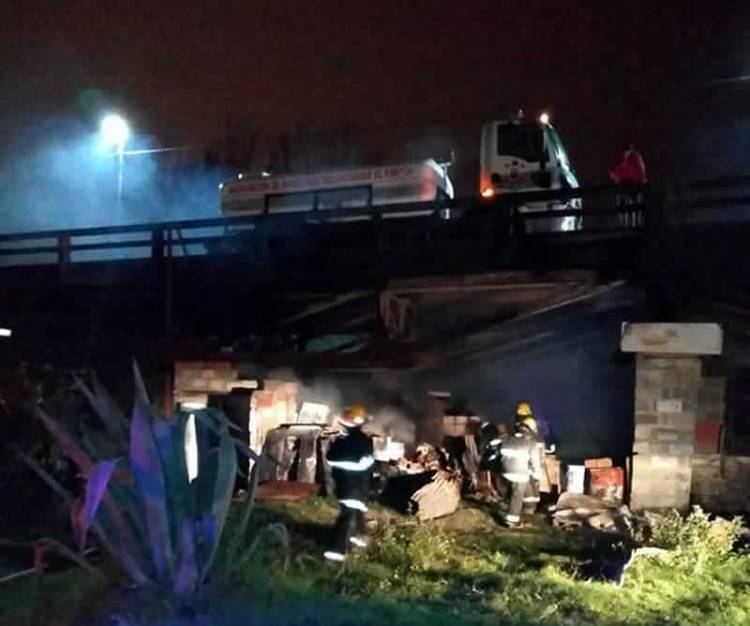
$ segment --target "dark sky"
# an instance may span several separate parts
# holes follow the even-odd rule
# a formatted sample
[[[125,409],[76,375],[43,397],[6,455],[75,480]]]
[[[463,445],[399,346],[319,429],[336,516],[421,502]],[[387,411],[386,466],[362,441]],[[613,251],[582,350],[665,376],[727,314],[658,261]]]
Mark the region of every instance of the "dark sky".
[[[165,142],[202,142],[222,136],[229,120],[234,127],[259,129],[268,137],[302,126],[320,132],[347,126],[366,130],[362,142],[384,137],[406,143],[440,127],[463,137],[462,153],[473,152],[480,120],[503,117],[521,107],[531,112],[547,106],[585,180],[601,178],[615,145],[630,136],[636,136],[656,172],[662,167],[664,112],[676,91],[708,79],[744,72],[743,59],[750,59],[745,37],[747,22],[737,14],[740,2],[607,1],[589,3],[481,0],[363,2],[359,0],[248,0],[241,2],[70,0],[63,1],[3,0],[0,17],[0,115],[9,146],[46,117],[93,115],[100,103],[113,103],[129,113],[138,126]]]

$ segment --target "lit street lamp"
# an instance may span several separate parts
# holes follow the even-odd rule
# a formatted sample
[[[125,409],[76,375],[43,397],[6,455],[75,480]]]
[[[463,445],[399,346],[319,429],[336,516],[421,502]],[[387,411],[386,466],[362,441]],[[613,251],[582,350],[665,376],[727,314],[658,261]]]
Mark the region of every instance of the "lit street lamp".
[[[118,200],[118,204],[121,203],[123,187],[123,167],[125,151],[125,146],[130,135],[130,130],[128,124],[120,115],[114,114],[108,114],[100,121],[100,132],[103,145],[108,148],[113,147],[118,159],[118,186],[117,190]]]

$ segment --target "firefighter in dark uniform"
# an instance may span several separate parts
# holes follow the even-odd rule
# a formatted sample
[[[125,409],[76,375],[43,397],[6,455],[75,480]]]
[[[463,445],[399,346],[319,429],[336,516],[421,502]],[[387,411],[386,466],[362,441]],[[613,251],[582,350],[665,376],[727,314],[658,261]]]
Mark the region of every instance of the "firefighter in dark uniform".
[[[335,486],[335,491],[340,507],[340,512],[333,530],[332,544],[323,556],[330,561],[343,561],[350,546],[366,547],[365,516],[367,512],[366,500],[374,459],[374,451],[372,439],[362,432],[361,428],[368,419],[367,409],[362,406],[356,405],[347,408],[340,420],[345,430],[332,442],[327,454],[327,460],[332,469]]]
[[[506,485],[509,493],[508,511],[505,517],[505,524],[510,527],[516,527],[521,521],[521,515],[526,499],[534,497],[530,484],[532,479],[538,480],[541,475],[541,470],[536,439],[527,418],[523,421],[517,422],[512,435],[506,441],[492,440],[483,453],[483,463],[494,473],[499,474]]]
[[[538,425],[536,421],[533,417],[533,412],[530,403],[524,401],[517,403],[516,412],[515,423],[517,427],[523,426],[527,432],[535,439],[536,447],[534,454],[538,457],[535,461],[535,467],[539,468],[538,475],[530,477],[528,492],[524,498],[524,511],[528,513],[534,513],[539,505],[540,499],[540,486],[541,472],[543,467],[545,450],[545,443],[539,431]]]

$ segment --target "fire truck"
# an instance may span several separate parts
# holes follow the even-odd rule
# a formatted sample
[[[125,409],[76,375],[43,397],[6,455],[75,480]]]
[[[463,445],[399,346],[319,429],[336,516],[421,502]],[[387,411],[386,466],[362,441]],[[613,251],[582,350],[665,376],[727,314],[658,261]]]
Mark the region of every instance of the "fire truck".
[[[342,209],[408,204],[454,198],[454,189],[447,172],[448,166],[429,159],[417,162],[294,175],[263,175],[247,178],[241,174],[235,179],[221,184],[221,213],[226,216],[253,215],[271,215],[310,212],[323,219],[371,219],[371,215],[359,214],[352,218],[336,218],[336,211]],[[410,207],[406,210],[382,211],[382,218],[412,217],[429,214],[431,210]]]
[[[579,184],[566,150],[560,137],[550,122],[549,115],[543,112],[538,119],[525,119],[521,111],[516,119],[498,120],[485,123],[482,128],[480,155],[480,179],[479,190],[482,198],[489,200],[500,194],[578,188]],[[533,226],[540,230],[566,231],[577,229],[578,218],[569,215],[564,217],[536,219],[527,223],[527,231]],[[521,212],[528,212],[573,209],[581,210],[581,201],[577,199],[563,201],[531,202],[518,207]]]
[[[221,184],[221,211],[224,216],[293,214],[309,212],[316,221],[351,221],[372,219],[374,213],[366,211],[340,211],[347,209],[378,207],[378,214],[385,219],[429,215],[434,207],[419,208],[416,204],[454,198],[454,187],[448,175],[448,165],[431,159],[416,162],[290,175],[257,175],[249,178],[241,174],[235,179]],[[516,119],[490,121],[483,125],[480,143],[480,178],[479,195],[488,202],[499,194],[533,191],[579,188],[579,184],[564,146],[546,113],[537,119],[527,120],[520,114]],[[579,217],[569,215],[529,220],[527,230],[558,231],[573,230],[578,227]],[[571,200],[526,203],[516,208],[523,213],[566,209],[581,210],[581,201],[575,198]],[[458,209],[441,211],[441,216],[450,218],[461,214]],[[231,230],[253,229],[252,225],[231,227]],[[389,210],[388,205],[411,205]]]

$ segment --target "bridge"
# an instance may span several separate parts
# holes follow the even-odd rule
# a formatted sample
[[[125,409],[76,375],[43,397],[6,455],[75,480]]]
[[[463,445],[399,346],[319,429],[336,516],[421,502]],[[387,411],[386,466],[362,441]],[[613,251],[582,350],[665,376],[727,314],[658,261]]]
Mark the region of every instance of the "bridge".
[[[114,341],[167,345],[173,353],[207,342],[253,353],[286,355],[282,362],[291,363],[307,344],[339,333],[348,339],[321,350],[332,365],[346,365],[364,336],[401,337],[405,332],[406,301],[432,301],[433,308],[458,293],[507,320],[585,298],[626,281],[645,290],[653,317],[676,319],[685,308],[703,300],[742,312],[747,308],[748,271],[741,261],[750,233],[750,176],[724,179],[630,189],[609,186],[500,195],[488,202],[475,198],[426,203],[355,208],[288,214],[207,219],[23,233],[0,234],[0,326],[10,326],[18,336],[44,341],[106,343]],[[563,204],[575,198],[584,208],[525,212],[520,208],[531,203]],[[378,355],[370,340],[368,362],[399,363],[386,344]]]

